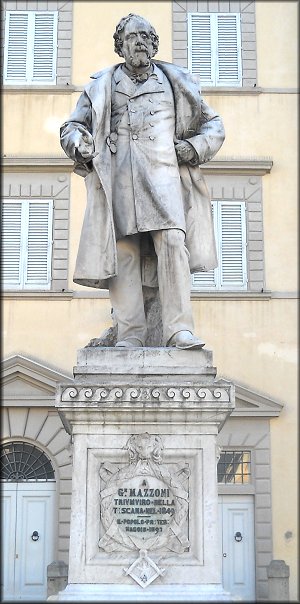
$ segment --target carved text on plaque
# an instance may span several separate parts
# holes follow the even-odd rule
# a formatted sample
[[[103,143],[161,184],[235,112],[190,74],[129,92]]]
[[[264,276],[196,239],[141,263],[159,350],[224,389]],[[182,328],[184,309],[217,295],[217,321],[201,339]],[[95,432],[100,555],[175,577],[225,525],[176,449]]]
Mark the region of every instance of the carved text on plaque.
[[[100,471],[101,482],[100,497],[101,519],[105,532],[99,541],[99,548],[107,552],[118,551],[143,550],[152,551],[161,549],[181,553],[188,550],[189,542],[186,533],[188,510],[188,494],[185,484],[187,479],[188,469],[185,464],[178,468],[178,463],[175,471],[162,463],[162,442],[159,436],[145,433],[131,436],[128,441],[126,447],[129,452],[129,464],[120,468],[116,471],[112,472],[112,464],[101,464]]]

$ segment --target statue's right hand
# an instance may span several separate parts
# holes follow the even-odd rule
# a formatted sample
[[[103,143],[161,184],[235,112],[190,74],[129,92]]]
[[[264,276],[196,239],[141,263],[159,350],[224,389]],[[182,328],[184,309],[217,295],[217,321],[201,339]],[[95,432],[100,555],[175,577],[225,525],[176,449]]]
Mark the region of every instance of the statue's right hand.
[[[78,125],[77,128],[73,135],[73,140],[72,140],[77,159],[81,159],[85,162],[90,161],[96,155],[94,152],[94,143],[92,135],[84,128]]]

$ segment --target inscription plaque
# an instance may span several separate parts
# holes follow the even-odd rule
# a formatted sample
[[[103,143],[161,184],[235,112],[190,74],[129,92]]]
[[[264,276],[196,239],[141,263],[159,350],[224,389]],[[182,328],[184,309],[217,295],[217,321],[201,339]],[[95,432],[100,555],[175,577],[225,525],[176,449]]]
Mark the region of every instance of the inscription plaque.
[[[140,537],[145,539],[161,533],[170,525],[170,522],[175,515],[175,497],[171,489],[165,486],[163,482],[152,477],[148,481],[143,477],[138,477],[129,483],[125,483],[118,488],[117,495],[114,499],[113,512],[116,516],[116,523],[126,532],[130,532],[140,533]]]
[[[135,550],[144,551],[163,549],[180,553],[189,550],[189,541],[187,537],[188,499],[188,492],[184,484],[187,479],[187,468],[185,464],[174,471],[162,462],[162,442],[159,436],[144,434],[130,436],[126,446],[129,453],[129,464],[114,471],[112,464],[101,464],[100,471],[101,482],[100,495],[100,518],[105,532],[99,541],[99,548],[107,552]]]

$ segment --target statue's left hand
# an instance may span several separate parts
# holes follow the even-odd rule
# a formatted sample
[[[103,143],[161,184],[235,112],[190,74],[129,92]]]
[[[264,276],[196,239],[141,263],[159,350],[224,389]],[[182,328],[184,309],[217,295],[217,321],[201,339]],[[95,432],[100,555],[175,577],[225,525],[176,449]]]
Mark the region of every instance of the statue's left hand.
[[[175,144],[175,149],[177,157],[177,160],[179,164],[183,163],[187,163],[195,158],[195,150],[192,145],[188,142],[184,140],[180,141]]]

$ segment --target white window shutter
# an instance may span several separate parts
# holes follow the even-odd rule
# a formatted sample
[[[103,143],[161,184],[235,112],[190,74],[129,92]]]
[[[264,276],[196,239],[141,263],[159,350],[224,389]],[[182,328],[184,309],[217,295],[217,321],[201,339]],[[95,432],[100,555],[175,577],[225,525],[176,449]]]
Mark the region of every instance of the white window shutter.
[[[218,266],[216,269],[206,272],[195,273],[192,277],[192,291],[219,290],[231,291],[247,289],[247,269],[246,246],[246,227],[245,202],[234,202],[214,201],[212,205],[217,248]]]
[[[229,14],[217,14],[217,53],[218,67],[216,77],[216,85],[223,86],[235,86],[241,84],[241,57],[240,22],[240,15],[228,13]]]
[[[212,23],[211,14],[190,13],[188,16],[188,40],[189,38],[188,67],[193,74],[199,74],[202,85],[214,85],[213,66],[214,56],[213,58],[212,36],[213,34],[211,28]]]
[[[207,272],[198,272],[193,274],[192,277],[192,290],[207,289],[211,290],[212,289],[216,289],[215,270],[211,270]]]
[[[21,285],[21,252],[22,244],[21,237],[22,233],[21,229],[22,225],[22,206],[21,202],[10,202],[2,201],[2,279],[4,285],[19,286]]]
[[[43,11],[7,11],[6,16],[5,46],[4,55],[4,84],[11,84],[26,85],[35,84],[56,84],[57,34],[57,12],[53,11],[41,12]]]
[[[242,82],[241,51],[241,41],[240,14],[236,13],[188,13],[188,67],[191,72],[200,75],[201,84],[205,86],[240,86]]]
[[[33,67],[32,82],[48,82],[55,81],[57,39],[56,35],[57,29],[56,25],[57,19],[57,13],[53,13],[36,12],[34,15],[34,29],[33,52]]]
[[[218,230],[219,234],[220,256],[220,287],[226,289],[244,289],[247,287],[246,266],[246,236],[245,213],[245,202],[218,202],[219,214],[218,219],[219,225]]]
[[[4,58],[4,81],[17,82],[26,82],[27,78],[27,57],[28,35],[28,13],[14,11],[16,12],[7,12],[6,17],[5,39]]]
[[[51,285],[52,232],[53,200],[25,200],[16,200],[2,201],[2,230],[3,234],[2,255],[2,273],[3,283],[6,288],[19,289],[33,289],[38,288],[49,289]]]
[[[25,285],[40,285],[49,286],[51,278],[51,262],[52,240],[52,228],[51,219],[52,215],[50,202],[41,201],[39,202],[34,201],[28,202],[28,223],[27,256],[25,280]]]

